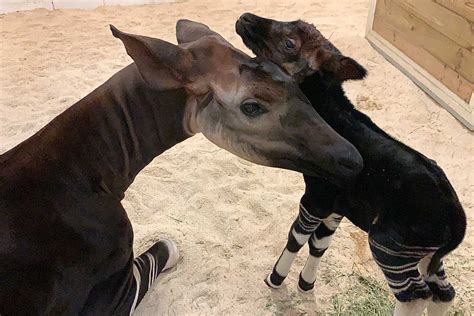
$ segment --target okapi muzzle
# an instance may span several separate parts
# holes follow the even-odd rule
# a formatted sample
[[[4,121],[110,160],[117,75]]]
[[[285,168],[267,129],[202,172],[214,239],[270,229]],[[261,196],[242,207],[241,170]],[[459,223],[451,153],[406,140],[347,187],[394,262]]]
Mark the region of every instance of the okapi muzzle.
[[[242,38],[246,46],[250,48],[256,55],[272,60],[272,53],[268,44],[267,40],[272,29],[273,20],[259,17],[250,13],[245,13],[237,20],[236,25],[236,31]]]

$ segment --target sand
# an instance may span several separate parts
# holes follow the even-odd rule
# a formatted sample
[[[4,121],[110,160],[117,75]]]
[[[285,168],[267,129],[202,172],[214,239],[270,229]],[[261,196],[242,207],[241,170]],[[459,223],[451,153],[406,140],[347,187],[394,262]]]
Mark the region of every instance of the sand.
[[[462,201],[469,218],[469,225],[465,241],[446,261],[447,271],[459,293],[458,308],[465,311],[474,310],[474,273],[473,262],[474,240],[473,220],[474,200],[474,148],[473,135],[374,50],[364,38],[368,7],[368,0],[314,1],[221,1],[200,0],[173,4],[100,7],[92,11],[74,10],[47,11],[43,9],[0,15],[0,153],[5,152],[34,133],[53,118],[130,62],[121,43],[110,34],[108,24],[112,23],[124,31],[158,37],[175,42],[174,28],[177,18],[196,19],[209,25],[237,46],[244,49],[239,37],[234,33],[234,22],[240,14],[246,11],[283,20],[302,18],[313,23],[346,54],[352,56],[370,71],[366,80],[345,85],[348,94],[356,106],[392,135],[437,161],[447,174]],[[263,281],[285,243],[288,229],[297,212],[299,200],[304,188],[301,174],[257,166],[224,152],[199,135],[178,145],[153,161],[138,177],[127,193],[123,203],[134,226],[136,252],[140,253],[162,236],[168,236],[177,241],[183,257],[175,269],[163,275],[138,309],[136,315],[177,314],[302,314],[329,313],[332,309],[331,297],[343,293],[355,285],[354,270],[384,281],[368,253],[365,235],[347,221],[343,222],[322,262],[316,292],[308,295],[298,294],[296,287],[297,277],[306,257],[307,249],[302,250],[283,288],[277,291],[268,290]]]

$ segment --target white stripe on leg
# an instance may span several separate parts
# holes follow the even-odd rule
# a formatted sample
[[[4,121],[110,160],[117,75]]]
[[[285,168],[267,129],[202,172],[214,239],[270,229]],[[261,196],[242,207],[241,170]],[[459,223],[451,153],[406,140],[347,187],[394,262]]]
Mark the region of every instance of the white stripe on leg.
[[[133,274],[136,285],[136,291],[134,300],[130,311],[129,315],[132,315],[136,307],[138,299],[141,283],[141,278],[140,273],[134,262],[133,267]]]
[[[320,239],[317,238],[315,234],[314,233],[311,239],[311,242],[314,247],[315,248],[319,250],[324,250],[328,248],[332,239],[334,235],[335,234],[332,234],[328,236],[323,237]]]
[[[327,217],[328,218],[323,219],[323,222],[329,230],[334,231],[337,229],[341,222],[343,218],[344,217],[336,213],[332,213],[332,214]]]
[[[314,283],[316,279],[316,276],[319,264],[321,260],[321,257],[317,257],[310,255],[309,256],[301,273],[301,276],[305,282],[310,283]]]
[[[293,253],[285,249],[282,254],[275,267],[275,270],[280,276],[285,277],[288,275],[289,271],[297,253]]]
[[[285,249],[279,259],[275,267],[275,271],[282,277],[286,277],[288,274],[292,264],[298,252],[291,252],[287,249]],[[311,235],[309,234],[302,234],[295,231],[293,228],[291,233],[295,239],[299,246],[304,245],[309,239]]]
[[[427,273],[427,269],[433,255],[434,254],[430,254],[424,257],[420,260],[418,265],[419,269],[420,272],[425,279],[428,277]]]
[[[155,261],[153,256],[149,253],[145,253],[145,254],[149,260],[149,272],[148,289],[150,289],[152,285],[154,280],[153,277],[153,271],[154,263]]]
[[[308,241],[311,235],[312,234],[303,234],[296,232],[296,231],[293,227],[292,232],[292,234],[299,245],[302,246]]]

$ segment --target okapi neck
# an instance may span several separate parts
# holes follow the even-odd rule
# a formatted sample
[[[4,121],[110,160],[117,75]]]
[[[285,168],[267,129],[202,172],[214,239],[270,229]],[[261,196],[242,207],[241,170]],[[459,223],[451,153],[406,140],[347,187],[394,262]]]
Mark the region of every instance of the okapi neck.
[[[330,124],[338,125],[339,122],[346,121],[352,116],[352,112],[355,110],[350,100],[346,97],[343,89],[341,83],[334,83],[324,77],[318,73],[313,74],[313,75],[306,77],[300,85],[300,87],[318,113]]]
[[[112,171],[117,182],[114,187],[124,192],[133,181],[137,174],[157,156],[190,136],[185,130],[183,123],[186,105],[187,95],[184,89],[179,89],[161,92],[151,89],[141,78],[134,64],[131,64],[104,84],[105,93],[108,97],[98,104],[103,108],[102,115],[98,115],[96,125],[101,131],[99,138],[90,140],[94,142],[103,142],[113,144],[108,149],[99,149],[97,153],[100,157],[99,161],[110,160],[114,166]],[[99,148],[93,144],[92,147]],[[92,95],[98,94],[93,92]]]
[[[322,76],[318,73],[307,77],[300,86],[303,91],[315,109],[321,116],[334,130],[353,144],[364,156],[364,160],[369,159],[364,155],[371,151],[373,146],[383,143],[387,144],[389,143],[398,145],[399,143],[379,127],[365,114],[357,110],[346,96],[341,83],[331,83],[327,80],[322,80]]]
[[[115,198],[122,199],[125,191],[139,172],[157,156],[190,136],[183,128],[183,118],[186,106],[187,94],[183,89],[161,92],[150,89],[142,79],[133,63],[113,76],[109,80],[55,118],[37,133],[2,156],[0,160],[17,160],[19,165],[24,165],[26,170],[41,170],[42,182],[55,183],[62,187],[66,186],[73,191],[94,192],[112,194]]]

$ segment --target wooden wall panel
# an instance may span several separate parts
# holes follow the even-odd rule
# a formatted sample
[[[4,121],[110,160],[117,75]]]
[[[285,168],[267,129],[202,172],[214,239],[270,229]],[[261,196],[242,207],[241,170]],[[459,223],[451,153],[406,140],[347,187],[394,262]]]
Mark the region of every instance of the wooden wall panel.
[[[399,5],[397,0],[382,0],[378,2],[375,10],[374,25],[377,20],[380,21],[379,28],[388,27],[393,29],[402,34],[407,41],[419,46],[435,57],[443,63],[472,83],[474,82],[474,54],[469,50],[463,47],[435,29],[414,14]]]
[[[457,43],[461,46],[469,49],[474,46],[474,36],[471,24],[467,19],[447,9],[441,5],[431,0],[394,0],[394,2],[402,8],[419,18],[436,30]]]
[[[391,43],[441,82],[450,90],[466,102],[466,108],[474,88],[474,84],[470,82],[453,70],[423,49],[407,40],[401,33],[387,25],[380,19],[374,19],[373,29],[384,38]]]
[[[369,14],[367,22],[366,36],[370,43],[386,58],[436,101],[470,129],[474,129],[474,0],[369,0]]]
[[[455,12],[461,16],[464,17],[471,22],[474,22],[474,1],[470,0],[434,0],[435,2],[440,4],[452,11]]]

